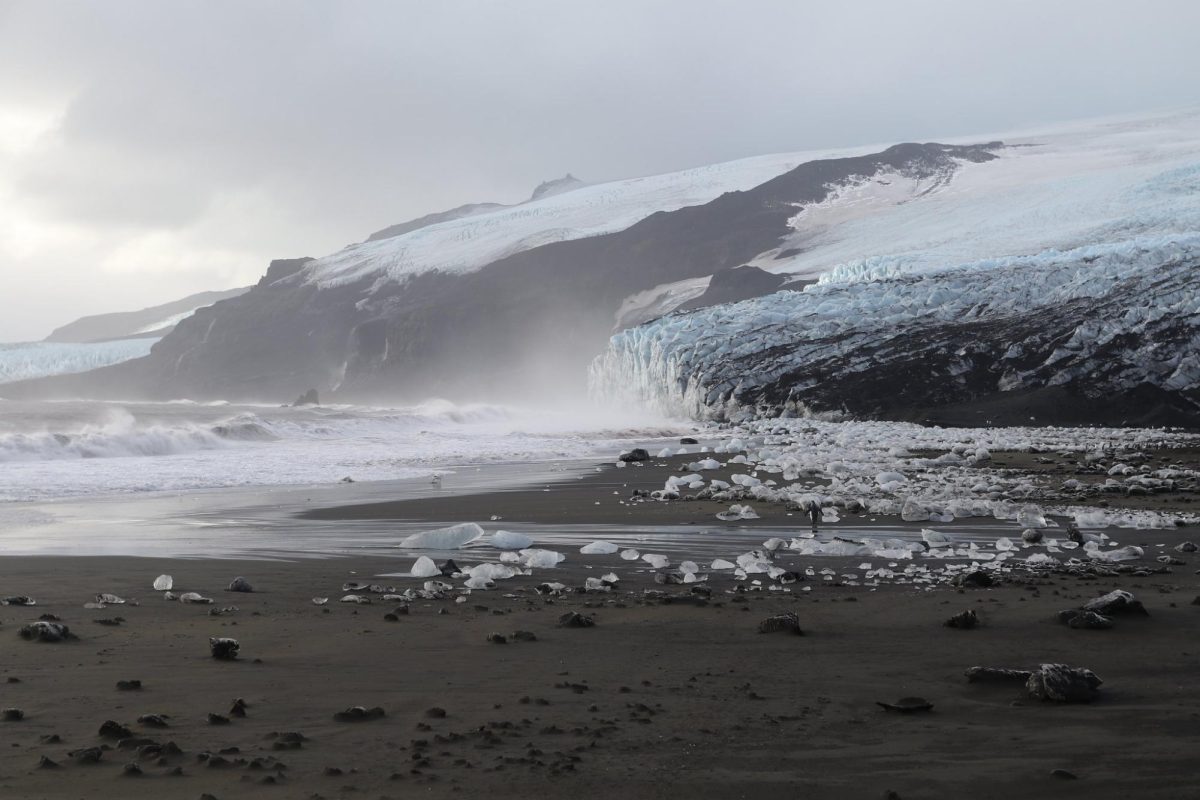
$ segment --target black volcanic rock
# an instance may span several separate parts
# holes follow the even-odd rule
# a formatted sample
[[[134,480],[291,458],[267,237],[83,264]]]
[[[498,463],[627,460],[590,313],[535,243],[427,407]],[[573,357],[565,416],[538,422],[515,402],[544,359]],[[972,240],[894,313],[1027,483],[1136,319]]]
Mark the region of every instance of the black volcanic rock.
[[[703,294],[680,306],[677,310],[684,311],[693,310],[713,305],[737,302],[772,293],[782,287],[787,278],[752,266],[747,265],[738,267],[719,270],[713,274],[707,289]],[[799,284],[792,284],[788,288],[800,288]]]

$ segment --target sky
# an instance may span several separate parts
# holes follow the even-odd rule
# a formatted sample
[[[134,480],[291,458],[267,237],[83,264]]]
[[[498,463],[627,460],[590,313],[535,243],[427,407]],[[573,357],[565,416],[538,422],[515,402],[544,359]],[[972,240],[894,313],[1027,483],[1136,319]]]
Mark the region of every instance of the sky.
[[[1188,0],[1047,0],[986,3],[967,0],[751,0],[459,1],[273,0],[0,0],[0,341],[33,341],[81,315],[144,308],[195,292],[254,283],[272,258],[324,255],[390,224],[469,202],[519,202],[539,183],[569,172],[589,182],[656,173],[765,153],[958,137],[1200,103],[1199,3]]]

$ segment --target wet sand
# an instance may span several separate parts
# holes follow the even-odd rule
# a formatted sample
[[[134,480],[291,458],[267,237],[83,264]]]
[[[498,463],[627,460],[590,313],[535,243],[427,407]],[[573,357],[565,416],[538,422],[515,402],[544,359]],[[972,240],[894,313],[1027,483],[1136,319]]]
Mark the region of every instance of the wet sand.
[[[989,589],[849,586],[813,579],[788,587],[809,592],[738,591],[731,575],[712,574],[708,601],[694,601],[688,587],[656,585],[649,570],[611,556],[583,556],[562,546],[568,557],[561,567],[506,581],[465,601],[419,599],[393,621],[384,619],[399,603],[341,604],[343,581],[364,580],[416,588],[418,579],[371,577],[406,569],[413,555],[348,557],[294,562],[51,556],[4,558],[0,595],[31,594],[37,607],[0,606],[0,707],[22,709],[24,720],[0,723],[0,798],[217,798],[594,797],[830,798],[1059,797],[1179,798],[1195,791],[1193,735],[1200,724],[1200,697],[1192,686],[1200,660],[1197,556],[1160,574],[1087,579],[1057,575],[1011,580]],[[667,525],[706,521],[721,506],[701,503],[619,505],[633,487],[662,483],[656,467],[631,467],[526,490],[407,501],[356,513],[435,521],[490,520]],[[962,671],[975,664],[1031,668],[1046,661],[1092,668],[1104,681],[1099,701],[1084,705],[1043,704],[1026,698],[1020,687],[968,684]],[[1054,613],[1118,586],[1145,601],[1150,617],[1119,617],[1112,631],[1071,630],[1052,621]],[[97,734],[106,719],[127,725],[135,735],[179,745],[180,755],[140,757]],[[575,586],[612,569],[622,578],[613,593],[543,598],[532,587],[548,579]],[[59,616],[80,639],[62,644],[26,643],[16,630],[45,612]],[[1147,563],[1199,530],[1120,532],[1121,543],[1146,546]],[[215,607],[166,602],[149,587],[159,573],[173,574],[177,591],[196,590],[215,599]],[[779,554],[779,566],[852,571],[862,560]],[[759,634],[758,620],[781,611],[795,611],[806,635]],[[922,695],[935,705],[929,714],[886,713],[875,703]],[[241,642],[241,658],[225,663],[208,656],[211,636],[233,636]],[[384,708],[384,718],[340,723],[332,715],[352,705]],[[139,604],[84,610],[97,591],[139,598]],[[980,628],[955,631],[941,622],[968,607],[980,613]],[[558,628],[558,616],[572,610],[595,616],[594,628]],[[227,715],[235,697],[248,703],[247,717],[213,726],[206,714]],[[97,764],[75,764],[67,752],[110,744]],[[756,525],[794,525],[784,510],[762,506]],[[243,575],[259,590],[249,595],[223,591],[234,575]],[[493,644],[488,635],[530,631],[538,640]],[[275,749],[285,731],[304,735],[300,749]],[[137,724],[142,714],[167,715],[165,730]],[[142,680],[142,691],[117,691],[117,680]],[[686,601],[646,600],[646,589]],[[124,765],[137,761],[141,776],[125,776]],[[42,755],[62,766],[38,768]],[[212,607],[238,610],[211,617]],[[94,622],[120,616],[120,626]]]

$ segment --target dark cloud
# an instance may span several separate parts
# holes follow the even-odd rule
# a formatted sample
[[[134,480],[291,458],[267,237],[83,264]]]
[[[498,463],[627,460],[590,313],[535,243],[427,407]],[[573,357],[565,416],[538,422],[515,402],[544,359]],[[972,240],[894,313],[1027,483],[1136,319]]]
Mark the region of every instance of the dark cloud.
[[[82,3],[0,2],[0,106],[58,108],[58,125],[0,174],[0,196],[43,223],[97,229],[113,268],[125,237],[174,236],[176,245],[230,253],[230,266],[220,274],[218,258],[196,258],[204,267],[168,263],[135,265],[122,279],[127,298],[143,298],[145,285],[170,293],[172,281],[163,275],[139,285],[139,270],[187,273],[178,286],[252,276],[269,255],[325,253],[385,225],[468,201],[521,199],[540,181],[569,171],[589,181],[657,172],[766,152],[958,136],[1083,117],[1194,103],[1200,55],[1191,40],[1200,23],[1200,5],[1181,2],[910,2],[652,2],[291,2],[121,0]],[[89,295],[90,307],[58,311],[69,315],[121,306],[125,298]],[[0,263],[3,271],[38,269],[35,252]]]

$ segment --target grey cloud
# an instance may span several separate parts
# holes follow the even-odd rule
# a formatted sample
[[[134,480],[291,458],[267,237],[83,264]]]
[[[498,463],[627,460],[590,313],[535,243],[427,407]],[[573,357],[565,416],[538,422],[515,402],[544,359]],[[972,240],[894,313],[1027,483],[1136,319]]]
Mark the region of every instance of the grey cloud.
[[[167,2],[148,0],[76,3],[0,2],[0,104],[60,97],[66,109],[61,128],[0,182],[48,219],[84,226],[169,232],[203,229],[219,248],[221,232],[210,230],[214,209],[230,196],[260,195],[292,229],[272,224],[252,246],[252,224],[230,234],[247,253],[321,254],[393,222],[466,202],[521,200],[539,181],[570,171],[588,181],[646,174],[767,152],[953,137],[1076,118],[1197,102],[1200,54],[1190,40],[1200,25],[1200,5],[1180,2],[1014,2],[983,4],[933,0],[860,2],[531,2]],[[117,296],[92,298],[100,312],[122,303]],[[0,270],[31,268],[30,264],[0,264]]]

